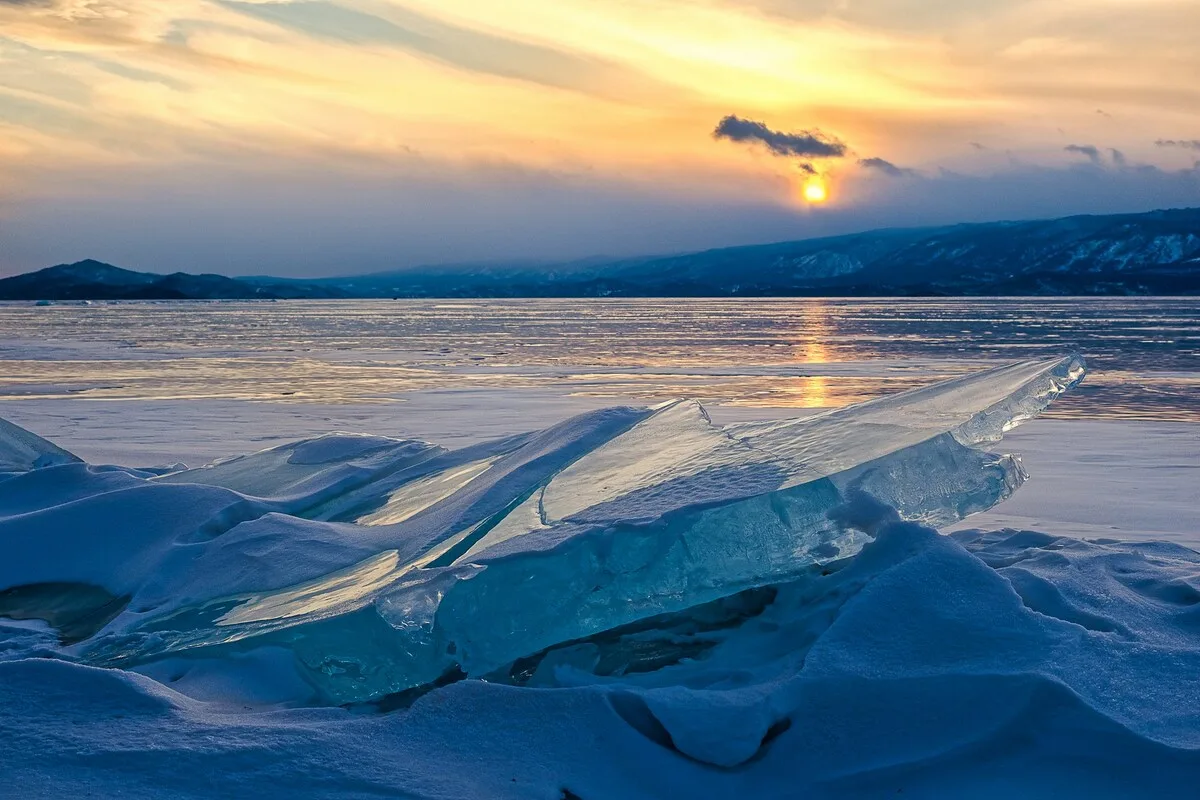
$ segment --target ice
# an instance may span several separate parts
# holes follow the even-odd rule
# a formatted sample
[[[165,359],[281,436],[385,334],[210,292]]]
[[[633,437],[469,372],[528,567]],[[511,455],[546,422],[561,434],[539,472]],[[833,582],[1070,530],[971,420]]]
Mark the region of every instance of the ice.
[[[584,415],[545,431],[450,452],[407,441],[345,436],[311,440],[210,467],[144,481],[132,491],[248,492],[239,514],[201,536],[171,526],[110,569],[116,577],[66,570],[70,577],[40,574],[39,580],[89,581],[111,593],[131,595],[129,609],[74,652],[89,663],[137,668],[183,654],[208,658],[265,647],[289,649],[323,703],[360,702],[436,683],[449,675],[487,676],[546,648],[793,578],[813,566],[854,555],[870,537],[829,516],[850,494],[865,493],[928,525],[945,525],[1008,497],[1025,478],[1017,460],[976,449],[1037,412],[1083,377],[1083,362],[1073,357],[1048,362],[1024,362],[808,418],[722,427],[713,424],[698,403],[680,400],[649,411],[614,409]],[[13,573],[50,561],[19,558]]]
[[[0,419],[0,475],[7,473],[22,472],[41,467],[80,461],[77,457],[40,437],[3,419]]]
[[[1008,496],[1025,478],[1016,460],[981,452],[969,446],[993,441],[1082,378],[1083,366],[1076,358],[1056,362],[1019,364],[816,417],[770,424],[714,427],[696,403],[674,403],[565,469],[522,505],[537,509],[537,525],[528,510],[508,525],[469,535],[478,542],[447,565],[486,567],[449,587],[427,629],[430,655],[442,669],[460,668],[472,675],[487,674],[519,657],[551,645],[789,578],[810,564],[844,558],[859,550],[866,538],[839,525],[827,515],[852,490],[862,490],[897,508],[906,518],[941,526],[988,508]],[[378,605],[382,617],[397,625],[409,620],[390,611],[398,599],[403,609],[420,587],[404,587],[385,593]]]
[[[198,469],[172,472],[157,478],[163,483],[197,483],[228,488],[247,495],[274,501],[275,507],[291,513],[302,513],[311,507],[391,473],[415,466],[446,451],[426,442],[356,434],[332,433],[317,438],[283,445],[256,453],[222,460]]]

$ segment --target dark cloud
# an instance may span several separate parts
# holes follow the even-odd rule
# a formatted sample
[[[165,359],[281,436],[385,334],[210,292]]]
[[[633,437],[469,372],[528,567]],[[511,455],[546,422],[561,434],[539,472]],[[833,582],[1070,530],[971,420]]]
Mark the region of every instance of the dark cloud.
[[[1094,164],[1099,164],[1101,160],[1100,152],[1098,148],[1092,145],[1083,145],[1071,144],[1064,147],[1064,151],[1085,156]]]
[[[816,130],[787,133],[770,129],[763,123],[740,118],[735,115],[728,115],[721,120],[713,132],[714,138],[740,142],[756,142],[766,145],[773,154],[784,157],[829,158],[841,158],[847,153],[847,145]]]
[[[1085,156],[1093,166],[1104,166],[1103,152],[1107,153],[1111,162],[1112,166],[1120,170],[1135,169],[1141,169],[1142,166],[1132,167],[1125,153],[1119,149],[1110,147],[1103,150],[1093,145],[1079,145],[1074,144],[1064,147],[1065,151]]]
[[[1184,140],[1170,140],[1160,139],[1155,142],[1156,146],[1163,147],[1173,147],[1200,151],[1200,139]]]
[[[969,146],[978,151],[983,151],[989,149],[988,147],[980,142],[973,141],[968,143]]]
[[[876,170],[891,177],[912,177],[917,175],[916,171],[912,169],[900,167],[884,159],[875,157],[858,160],[859,165],[869,169]]]

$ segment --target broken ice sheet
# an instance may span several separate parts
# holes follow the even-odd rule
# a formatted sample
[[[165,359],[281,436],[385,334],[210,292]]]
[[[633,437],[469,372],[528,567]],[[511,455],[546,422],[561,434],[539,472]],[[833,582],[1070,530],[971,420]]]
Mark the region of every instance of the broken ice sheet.
[[[552,646],[789,579],[814,564],[844,558],[862,548],[866,534],[842,528],[826,514],[859,489],[898,509],[904,517],[939,526],[988,508],[1011,494],[1025,478],[1017,460],[978,449],[1037,412],[1084,377],[1082,360],[1070,358],[1017,363],[851,407],[795,420],[716,426],[696,402],[678,401],[647,411],[615,409],[583,415],[540,433],[448,454],[378,440],[344,448],[347,457],[370,458],[372,468],[349,483],[326,456],[343,446],[329,440],[320,445],[322,470],[305,469],[298,483],[295,457],[261,457],[250,482],[229,489],[283,488],[290,508],[310,519],[275,514],[245,522],[197,547],[197,556],[163,565],[151,601],[135,592],[131,608],[77,652],[93,664],[134,666],[186,654],[215,658],[225,649],[287,648],[323,703],[360,702],[436,682],[446,674],[485,675]],[[266,580],[252,566],[264,555],[309,566],[307,573],[270,568],[296,579],[286,584]],[[214,468],[170,478],[201,482],[230,472]],[[329,473],[353,502],[334,496],[318,478]],[[187,605],[171,607],[168,597],[191,597]],[[271,478],[272,468],[289,470],[286,481]],[[234,592],[228,574],[242,576]]]

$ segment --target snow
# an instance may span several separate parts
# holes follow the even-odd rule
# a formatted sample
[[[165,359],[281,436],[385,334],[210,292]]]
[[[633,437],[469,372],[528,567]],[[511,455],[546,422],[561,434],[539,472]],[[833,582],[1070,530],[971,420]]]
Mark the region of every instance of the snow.
[[[1071,361],[1021,366],[799,420],[755,420],[747,410],[674,403],[655,409],[590,410],[590,399],[546,407],[585,413],[534,434],[513,435],[528,408],[442,448],[387,425],[382,436],[328,434],[174,474],[84,464],[21,434],[22,454],[0,486],[0,713],[5,782],[34,797],[83,792],[127,797],[326,796],[350,797],[545,798],[812,796],[1122,797],[1174,793],[1200,772],[1200,554],[1188,548],[1200,531],[1191,491],[1200,464],[1196,430],[1185,424],[1039,421],[1005,436],[1025,457],[1032,481],[1007,501],[1026,473],[1016,459],[984,452],[1013,422],[1027,419],[1080,376]],[[61,644],[54,629],[70,616],[77,631],[100,624],[77,644]],[[49,622],[4,617],[33,597]],[[757,547],[739,547],[732,535],[751,530]],[[30,451],[63,461],[35,468]],[[177,459],[159,440],[145,450]],[[434,665],[415,681],[411,664]]]
[[[997,533],[964,543],[907,523],[891,524],[847,567],[784,584],[768,610],[734,630],[708,657],[654,673],[545,690],[474,681],[458,682],[420,698],[408,709],[382,714],[335,708],[273,710],[233,708],[200,660],[189,675],[158,674],[164,684],[139,674],[42,659],[0,663],[0,728],[5,731],[6,781],[30,796],[56,796],[81,790],[132,797],[304,796],[478,798],[644,797],[892,796],[921,797],[1121,797],[1174,794],[1199,770],[1200,662],[1190,615],[1200,559],[1184,548],[1094,544],[1027,533]],[[1057,606],[1046,599],[1022,572],[1062,588]],[[195,692],[200,684],[217,699],[189,697],[172,686]]]

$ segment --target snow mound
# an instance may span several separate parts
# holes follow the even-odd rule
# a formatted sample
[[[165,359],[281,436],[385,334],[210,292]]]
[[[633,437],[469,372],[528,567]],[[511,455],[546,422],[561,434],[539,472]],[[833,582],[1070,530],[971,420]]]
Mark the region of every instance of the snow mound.
[[[541,654],[534,689],[492,681],[460,681],[418,699],[408,709],[381,714],[345,709],[248,710],[230,704],[208,659],[162,661],[153,677],[44,659],[0,662],[0,730],[5,730],[5,778],[36,796],[59,796],[81,788],[129,797],[322,796],[400,796],[421,798],[812,797],[1131,797],[1175,794],[1200,771],[1200,645],[1195,632],[1200,554],[1172,545],[1081,542],[1028,531],[966,532],[950,537],[883,515],[855,499],[843,515],[877,534],[857,556],[768,588],[765,596],[689,611],[640,629],[628,628]],[[277,652],[240,656],[244,691]],[[654,647],[670,639],[676,659],[649,669]],[[1030,587],[1026,573],[1060,590],[1057,605]],[[603,669],[616,650],[635,671]]]

